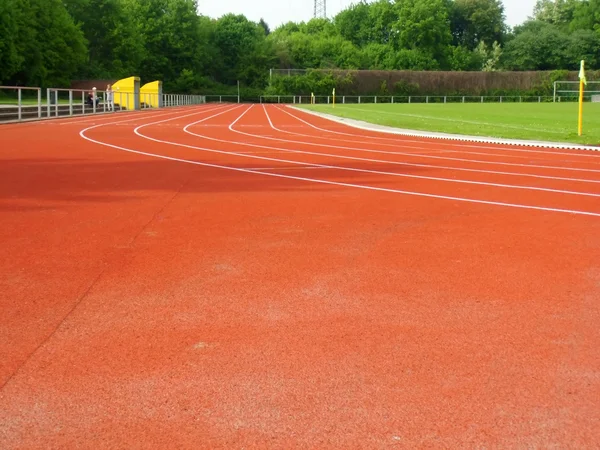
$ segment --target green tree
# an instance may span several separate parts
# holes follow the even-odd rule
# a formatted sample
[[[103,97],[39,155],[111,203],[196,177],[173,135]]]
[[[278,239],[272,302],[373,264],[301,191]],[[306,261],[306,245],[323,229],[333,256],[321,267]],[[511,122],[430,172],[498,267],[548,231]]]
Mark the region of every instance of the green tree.
[[[18,45],[18,17],[21,13],[18,8],[16,0],[5,0],[0,3],[0,83],[10,79],[16,73],[20,70],[24,61],[24,56],[19,52]]]
[[[259,24],[263,29],[266,37],[267,36],[271,33],[271,32],[269,27],[267,23],[261,18],[259,22]]]
[[[516,28],[516,34],[505,46],[501,62],[502,66],[506,69],[511,70],[550,70],[563,68],[565,64],[565,60],[566,48],[568,44],[568,37],[557,26],[547,23],[539,21],[530,21]]]
[[[580,30],[593,30],[600,34],[600,0],[589,0],[587,1],[580,1],[575,4],[573,14],[573,18],[569,25],[571,31]]]
[[[272,42],[266,40],[263,27],[249,20],[242,15],[229,14],[222,17],[217,21],[211,42],[218,48],[218,64],[214,64],[218,72],[214,74],[215,78],[224,83],[234,84],[238,79],[249,85],[255,86],[261,82],[266,82],[267,71],[275,62],[274,56],[275,52]]]
[[[337,31],[343,38],[351,42],[357,46],[363,46],[371,42],[371,21],[370,12],[371,6],[364,1],[362,1],[353,5],[337,14],[334,19],[334,23]]]
[[[12,75],[11,82],[36,86],[68,86],[74,75],[78,73],[87,60],[87,47],[82,31],[76,26],[61,0],[17,0],[16,5],[20,12],[17,16],[17,32],[16,47],[23,60],[20,70]]]
[[[590,69],[594,69],[600,68],[600,34],[588,29],[577,30],[570,35],[568,41],[565,51],[565,68],[573,70],[577,70],[582,59],[586,61],[586,67]]]
[[[450,16],[454,45],[461,45],[471,50],[475,49],[481,41],[503,43],[506,31],[504,12],[503,6],[500,0],[455,0],[452,4]]]
[[[397,3],[398,11],[398,19],[394,27],[397,34],[396,44],[398,49],[412,50],[412,55],[420,55],[416,59],[411,56],[405,61],[420,61],[423,55],[429,54],[433,59],[442,60],[452,39],[448,11],[448,4],[443,0],[401,0]]]
[[[448,58],[449,66],[450,70],[457,71],[466,71],[481,70],[484,62],[480,52],[474,51],[462,46],[458,46],[454,47],[451,47]]]
[[[198,51],[200,32],[199,27],[200,23],[197,13],[197,2],[193,0],[146,0],[137,2],[130,2],[131,13],[135,19],[136,32],[142,35],[145,48],[138,72],[143,79],[158,79],[167,82],[175,80],[184,69],[195,70],[198,66]]]
[[[369,13],[369,43],[374,43],[387,44],[393,41],[394,37],[394,25],[398,19],[398,12],[393,3],[388,0],[378,0],[370,4]]]
[[[65,0],[66,7],[83,32],[88,43],[89,53],[89,61],[83,75],[90,77],[121,77],[133,75],[138,69],[145,53],[143,40],[141,34],[135,26],[132,16],[129,12],[131,5],[123,0]]]
[[[581,0],[538,0],[534,6],[533,17],[534,20],[540,21],[559,26],[559,27],[568,28],[571,21],[573,20],[576,8],[582,3]]]

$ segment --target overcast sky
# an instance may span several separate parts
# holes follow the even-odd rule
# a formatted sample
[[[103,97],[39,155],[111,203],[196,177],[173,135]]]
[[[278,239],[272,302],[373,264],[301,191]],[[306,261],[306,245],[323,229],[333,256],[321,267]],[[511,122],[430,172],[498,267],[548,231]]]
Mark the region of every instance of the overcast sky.
[[[314,0],[198,0],[200,13],[210,17],[217,18],[228,13],[244,14],[248,19],[258,22],[262,17],[266,21],[270,28],[274,29],[278,26],[289,21],[297,22],[311,20],[313,13]],[[505,8],[506,21],[509,26],[515,26],[526,20],[528,16],[532,15],[535,0],[502,0]],[[327,0],[327,16],[331,17],[358,0]]]

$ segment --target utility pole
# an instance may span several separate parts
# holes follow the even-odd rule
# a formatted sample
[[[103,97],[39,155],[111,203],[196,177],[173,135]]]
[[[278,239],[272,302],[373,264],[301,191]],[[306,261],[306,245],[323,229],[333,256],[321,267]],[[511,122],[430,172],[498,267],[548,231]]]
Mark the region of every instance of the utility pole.
[[[325,18],[327,17],[326,12],[326,0],[314,0],[314,18]]]

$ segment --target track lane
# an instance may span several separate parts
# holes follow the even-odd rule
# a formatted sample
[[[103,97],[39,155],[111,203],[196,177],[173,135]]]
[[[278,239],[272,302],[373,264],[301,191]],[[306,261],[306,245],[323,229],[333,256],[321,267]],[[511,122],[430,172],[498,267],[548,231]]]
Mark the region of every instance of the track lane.
[[[218,150],[214,148],[206,148],[184,143],[162,140],[157,138],[156,142],[161,143],[170,143],[178,147],[178,153],[183,149],[201,150],[206,153],[220,154],[240,158],[266,161],[270,157],[257,155],[250,153],[238,153],[232,152],[228,142],[224,140],[225,150]],[[469,197],[465,198],[448,195],[448,191],[438,186],[435,193],[427,193],[426,195],[438,196],[442,198],[462,198],[468,201]],[[542,201],[550,201],[550,209],[570,210],[570,208],[564,208],[564,203],[556,199],[542,199]],[[500,196],[494,192],[489,202],[494,203],[511,204],[512,199]],[[383,182],[381,178],[377,178],[373,179],[369,178],[369,181],[374,181],[375,185],[371,187],[379,189],[383,187],[385,189],[391,186]],[[574,204],[587,206],[591,204],[592,209],[587,212],[593,212],[597,202],[595,201],[586,202],[585,200],[579,199]],[[344,174],[335,174],[334,168],[334,175],[338,177],[334,182],[345,182],[350,179]],[[399,185],[400,189],[395,186],[391,187],[391,191],[407,192],[406,185]],[[168,132],[165,128],[157,129],[157,132],[167,134],[172,138],[173,134],[169,128]],[[313,163],[315,162],[307,159],[302,161],[292,161],[303,165]],[[459,192],[463,195],[473,194],[473,190],[463,189]],[[288,164],[293,160],[278,158],[280,163]],[[533,198],[532,206],[541,206],[537,198]],[[364,173],[369,173],[368,171],[359,168],[357,169],[349,168],[348,170],[360,171]],[[288,170],[285,176],[295,175]],[[296,178],[306,178],[305,173]],[[481,197],[472,200],[477,201],[482,201]],[[257,167],[255,166],[245,165],[245,167]],[[350,185],[355,185],[355,183],[344,183]],[[228,114],[233,115],[230,110]],[[321,170],[320,176],[324,174]],[[265,173],[264,169],[260,173]],[[476,194],[481,195],[478,191]],[[275,162],[271,160],[268,162]]]
[[[119,144],[143,145],[146,155],[104,145],[75,142],[83,154],[96,147],[99,158],[118,161],[116,168],[99,167],[93,181],[131,195],[131,179],[156,189],[162,180],[173,198],[110,265],[82,306],[0,395],[0,421],[6,425],[0,438],[5,447],[73,447],[84,437],[92,447],[151,445],[162,447],[305,447],[338,448],[405,446],[562,446],[592,447],[596,441],[597,404],[598,312],[595,272],[599,218],[545,213],[430,199],[403,197],[373,191],[200,165],[208,153],[147,140],[132,134],[135,123],[104,133],[101,126],[89,134]],[[119,214],[141,215],[140,199],[91,206],[100,217]],[[194,116],[148,129],[169,138]],[[106,225],[82,214],[77,218],[89,220],[88,238]],[[119,173],[124,162],[161,162]],[[198,159],[193,164],[164,159],[177,153]],[[80,235],[70,235],[62,249],[66,254]],[[239,164],[240,158],[219,154],[222,163]],[[214,119],[220,125],[232,120],[225,114]],[[45,283],[47,296],[57,288]],[[121,234],[109,226],[105,235]],[[42,178],[40,187],[52,187]]]

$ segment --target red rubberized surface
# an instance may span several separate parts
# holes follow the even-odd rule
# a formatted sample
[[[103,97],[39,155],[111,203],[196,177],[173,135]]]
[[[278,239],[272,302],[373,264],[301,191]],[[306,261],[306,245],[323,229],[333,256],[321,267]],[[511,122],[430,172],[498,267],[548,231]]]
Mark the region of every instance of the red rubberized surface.
[[[272,105],[205,105],[197,107],[0,126],[0,448],[550,448],[598,448],[600,439],[600,153],[471,144],[404,137],[355,129],[289,108]]]

